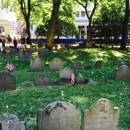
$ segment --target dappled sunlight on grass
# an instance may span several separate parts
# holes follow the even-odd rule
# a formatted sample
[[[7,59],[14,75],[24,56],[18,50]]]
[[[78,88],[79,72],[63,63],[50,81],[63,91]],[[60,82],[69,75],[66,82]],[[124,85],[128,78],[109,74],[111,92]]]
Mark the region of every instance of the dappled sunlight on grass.
[[[121,57],[126,56],[122,53],[117,51],[112,51],[112,54],[116,57]]]
[[[38,109],[43,109],[49,104],[56,101],[60,101],[69,102],[76,106],[81,112],[83,116],[85,110],[90,108],[92,104],[101,98],[106,98],[110,100],[115,106],[120,107],[121,112],[120,117],[119,129],[122,130],[127,126],[128,130],[130,127],[130,119],[128,114],[130,114],[130,80],[126,81],[122,81],[118,82],[114,80],[115,69],[122,61],[130,65],[130,58],[128,53],[121,51],[113,50],[102,48],[82,48],[82,49],[54,52],[56,53],[49,53],[49,57],[41,59],[44,61],[44,70],[40,72],[29,72],[30,60],[18,60],[17,56],[11,57],[5,55],[1,55],[2,60],[0,62],[0,71],[6,69],[6,65],[9,57],[11,59],[11,63],[15,66],[15,70],[11,73],[16,77],[16,90],[12,91],[0,91],[0,100],[1,104],[0,111],[1,120],[6,112],[16,115],[22,120],[27,121],[27,130],[32,130],[36,129],[36,118]],[[77,84],[73,85],[64,83],[60,81],[59,71],[49,71],[49,63],[56,57],[61,59],[64,63],[64,67],[72,68],[72,64],[75,60],[81,63],[81,69],[75,71],[76,83],[78,78],[80,72],[86,79],[91,79],[95,82],[95,85],[87,86],[87,80],[85,84]],[[50,77],[50,82],[60,83],[59,84],[53,85],[51,84],[47,86],[38,86],[40,87],[34,85],[34,80],[36,77],[46,75]],[[95,69],[95,63],[98,59],[102,61],[102,65],[101,69]],[[24,88],[20,86],[25,82],[30,82],[32,85],[32,87],[26,87]],[[105,78],[107,82],[103,83],[98,81],[102,78]],[[34,52],[33,57],[39,57]],[[90,66],[90,69],[84,69],[88,67],[86,66]],[[8,108],[5,107],[8,105]]]
[[[70,100],[72,100],[77,103],[82,104],[83,104],[89,100],[85,97],[77,96],[72,96],[71,95]]]
[[[78,57],[75,55],[74,55],[70,57],[67,57],[68,60],[72,61]]]

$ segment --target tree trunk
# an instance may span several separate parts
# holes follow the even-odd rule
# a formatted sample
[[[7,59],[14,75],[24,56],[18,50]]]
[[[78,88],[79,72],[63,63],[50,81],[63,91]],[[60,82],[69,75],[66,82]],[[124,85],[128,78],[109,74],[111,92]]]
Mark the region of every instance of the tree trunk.
[[[53,8],[51,18],[49,27],[47,35],[46,47],[48,50],[52,50],[53,46],[53,42],[54,34],[55,30],[56,22],[58,15],[60,4],[61,0],[57,0],[57,1],[53,3]]]
[[[28,17],[26,15],[25,19],[26,25],[26,34],[29,34],[30,36],[30,21]]]
[[[89,19],[88,32],[87,41],[90,42],[91,42],[92,37],[91,32],[92,32],[91,29],[91,18],[89,18]]]
[[[125,16],[123,21],[122,24],[122,39],[120,48],[121,50],[125,50],[126,49],[126,45],[127,33],[127,29],[129,17],[129,0],[126,0],[125,4],[126,4]]]

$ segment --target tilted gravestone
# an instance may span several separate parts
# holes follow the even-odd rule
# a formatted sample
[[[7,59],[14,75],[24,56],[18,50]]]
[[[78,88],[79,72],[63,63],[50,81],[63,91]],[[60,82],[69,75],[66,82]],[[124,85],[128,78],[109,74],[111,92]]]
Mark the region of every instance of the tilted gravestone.
[[[34,84],[37,86],[43,86],[50,85],[50,77],[45,75],[37,77],[34,79]]]
[[[48,49],[40,47],[38,51],[38,54],[40,58],[43,58],[48,57],[49,53]]]
[[[118,107],[114,107],[112,103],[109,100],[105,99],[99,99],[98,101],[91,106],[90,110],[86,110],[84,113],[84,130],[118,130],[119,113],[119,109]]]
[[[13,115],[11,115],[11,114],[7,116],[0,121],[0,123],[1,129],[0,130],[22,130],[26,130],[26,126],[24,121],[22,121],[20,122],[17,116]]]
[[[63,68],[63,69],[59,71],[60,77],[60,81],[63,82],[70,83],[71,79],[72,71],[72,69],[68,68]]]
[[[81,68],[81,63],[77,61],[76,61],[72,63],[72,69],[76,70],[80,70]]]
[[[51,71],[58,71],[62,69],[63,69],[64,65],[63,61],[59,58],[54,58],[51,62],[50,60],[49,67]]]
[[[40,58],[36,57],[38,58],[31,59],[30,62],[30,71],[35,71],[33,72],[39,71],[43,71],[44,69],[44,61]]]
[[[15,76],[13,76],[10,72],[6,71],[0,71],[0,90],[15,90],[16,88],[16,80]]]
[[[87,80],[80,72],[77,78],[77,82],[78,84],[82,84],[87,82]]]
[[[81,120],[81,112],[73,105],[67,102],[66,102],[56,101],[58,102],[54,102],[50,104],[43,110],[39,110],[37,114],[37,124],[38,130],[80,130]]]
[[[130,79],[130,68],[126,65],[122,65],[120,66],[118,67],[120,68],[116,68],[115,73],[115,80],[117,81],[121,81]]]
[[[95,67],[97,69],[98,69],[102,67],[102,61],[98,60],[97,62],[96,60]]]

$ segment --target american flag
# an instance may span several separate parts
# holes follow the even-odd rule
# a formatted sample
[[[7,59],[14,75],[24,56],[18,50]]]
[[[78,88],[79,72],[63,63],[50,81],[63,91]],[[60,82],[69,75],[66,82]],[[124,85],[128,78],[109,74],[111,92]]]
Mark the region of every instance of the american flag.
[[[75,82],[75,77],[74,70],[72,70],[71,80],[71,84],[73,84],[74,86]]]
[[[7,66],[6,66],[9,71],[12,72],[13,71],[13,67],[11,63],[10,64],[10,60],[8,60]]]

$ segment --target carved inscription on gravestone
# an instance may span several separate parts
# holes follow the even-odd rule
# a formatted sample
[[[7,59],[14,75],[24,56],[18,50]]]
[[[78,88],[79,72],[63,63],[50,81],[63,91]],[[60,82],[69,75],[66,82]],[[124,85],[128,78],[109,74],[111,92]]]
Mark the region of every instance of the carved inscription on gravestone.
[[[51,62],[50,60],[49,68],[50,66],[50,70],[55,71],[61,70],[63,68],[64,64],[62,60],[58,58],[54,58]]]
[[[11,115],[6,116],[8,117],[3,118],[1,122],[0,122],[2,130],[25,130],[25,122],[23,121],[20,122],[17,116],[13,115],[9,114]]]
[[[118,130],[118,126],[119,114],[119,108],[113,106],[113,105],[109,100],[105,99],[101,99],[96,102],[96,103],[91,106],[90,110],[86,110],[84,113],[84,130]]]
[[[57,101],[58,102],[54,102],[48,105],[43,111],[41,110],[38,111],[37,118],[37,124],[38,130],[80,130],[81,118],[81,114],[79,110],[73,105],[67,102],[63,102]]]

